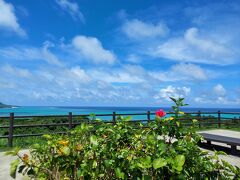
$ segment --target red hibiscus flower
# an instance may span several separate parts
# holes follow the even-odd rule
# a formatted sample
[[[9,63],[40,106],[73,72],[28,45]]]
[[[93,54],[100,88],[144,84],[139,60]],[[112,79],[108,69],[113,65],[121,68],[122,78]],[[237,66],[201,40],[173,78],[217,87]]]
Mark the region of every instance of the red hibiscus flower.
[[[165,113],[161,108],[159,111],[158,109],[155,113],[156,116],[162,118],[160,117],[164,117],[166,115],[166,111]]]

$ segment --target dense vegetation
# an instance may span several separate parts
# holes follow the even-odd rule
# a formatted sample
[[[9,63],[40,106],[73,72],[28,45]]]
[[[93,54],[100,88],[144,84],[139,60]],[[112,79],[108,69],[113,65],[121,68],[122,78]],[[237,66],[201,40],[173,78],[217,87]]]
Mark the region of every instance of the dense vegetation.
[[[236,179],[240,178],[240,169],[232,166],[226,162],[219,159],[217,155],[222,153],[216,152],[214,156],[210,156],[205,152],[199,149],[197,144],[202,137],[196,133],[197,120],[192,119],[192,125],[186,128],[178,118],[185,114],[179,110],[180,107],[185,105],[182,98],[177,100],[171,99],[176,103],[173,107],[174,116],[166,118],[164,118],[164,112],[160,110],[157,114],[156,120],[146,126],[140,123],[136,124],[130,123],[130,117],[123,118],[119,117],[115,125],[106,124],[100,121],[94,126],[83,122],[81,125],[70,131],[68,135],[44,135],[47,141],[41,145],[37,144],[33,145],[30,151],[30,155],[25,154],[21,157],[18,153],[18,149],[8,153],[14,155],[18,154],[19,158],[12,163],[11,174],[14,177],[18,165],[20,164],[18,171],[21,173],[26,174],[30,177],[40,179],[52,179],[56,180],[65,179]]]

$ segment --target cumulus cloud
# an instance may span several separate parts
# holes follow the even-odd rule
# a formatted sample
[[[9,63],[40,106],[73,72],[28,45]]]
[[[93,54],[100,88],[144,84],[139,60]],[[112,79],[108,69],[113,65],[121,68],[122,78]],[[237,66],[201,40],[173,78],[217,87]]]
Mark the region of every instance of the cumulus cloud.
[[[193,100],[199,104],[206,104],[217,105],[215,104],[224,105],[239,105],[240,103],[240,99],[239,95],[235,96],[234,95],[233,93],[229,94],[228,95],[227,91],[222,84],[217,84],[209,90],[204,93],[203,93],[198,96],[194,98],[195,99]]]
[[[198,80],[207,80],[208,78],[206,72],[199,66],[194,64],[188,63],[179,63],[181,64],[174,65],[171,69],[171,71],[175,73],[176,75],[179,74],[179,76],[183,76]]]
[[[72,39],[72,45],[75,51],[75,53],[77,53],[81,55],[91,61],[92,61],[97,64],[102,64],[100,63],[108,64],[112,64],[116,61],[116,57],[114,53],[109,50],[104,49],[101,42],[96,38],[94,37],[89,37],[79,35]]]
[[[135,40],[139,40],[149,38],[162,37],[166,36],[169,30],[167,26],[164,23],[160,22],[157,24],[155,24],[144,22],[138,19],[135,19],[131,20],[127,20],[122,26],[122,31],[130,38]]]
[[[189,87],[175,87],[170,85],[165,88],[160,89],[159,93],[154,96],[155,99],[159,101],[163,101],[165,100],[170,101],[169,97],[179,98],[180,97],[185,97],[189,95],[191,90],[191,88]]]
[[[170,104],[169,97],[185,97],[188,99],[194,99],[194,103],[201,104],[213,104],[215,103],[227,105],[231,104],[235,105],[240,102],[239,97],[234,99],[230,97],[223,85],[218,84],[210,90],[207,89],[205,94],[198,90],[196,91],[192,91],[192,87],[175,85],[168,85],[169,83],[162,82],[161,80],[154,80],[150,72],[140,66],[134,65],[124,65],[120,67],[111,67],[111,71],[106,67],[102,68],[91,66],[93,67],[84,68],[78,65],[72,66],[49,66],[46,64],[30,70],[25,68],[21,68],[14,65],[7,64],[0,67],[0,71],[3,72],[0,78],[0,86],[2,90],[0,93],[0,97],[5,97],[7,92],[8,96],[7,100],[10,101],[13,96],[12,102],[19,104],[23,103],[31,105],[31,104],[46,105],[52,103],[56,105],[65,104],[69,102],[72,105],[79,105],[81,102],[84,106],[89,103],[96,105],[131,105],[129,104],[145,106],[147,102],[150,105],[155,105],[160,102],[166,105]],[[161,88],[162,84],[166,84],[166,87]]]
[[[13,5],[10,3],[5,2],[4,0],[0,0],[0,29],[11,31],[15,32],[16,33],[21,36],[26,36],[26,32],[21,28],[18,22],[18,20],[15,14],[15,10]]]
[[[223,97],[221,96],[225,96],[226,92],[225,88],[220,84],[217,84],[213,89],[214,94],[219,97],[219,96]]]
[[[162,81],[167,81],[165,82],[173,81],[186,80],[201,81],[205,81],[209,79],[208,74],[208,72],[199,66],[191,63],[181,63],[174,65],[167,71],[161,72],[153,71],[149,73],[153,76],[153,77]]]
[[[65,11],[71,15],[73,19],[78,19],[83,22],[85,21],[85,19],[82,13],[79,9],[79,7],[77,3],[76,2],[72,2],[69,0],[56,0],[56,3]]]
[[[0,78],[0,82],[5,82],[4,79],[8,79],[12,83],[5,84],[3,88],[2,84],[0,87],[8,91],[9,96],[13,96],[17,99],[25,102],[26,103],[29,101],[30,104],[35,102],[42,103],[58,103],[58,106],[61,102],[65,103],[69,101],[73,104],[93,102],[97,105],[96,103],[100,103],[100,105],[112,103],[123,103],[127,104],[136,102],[128,102],[132,100],[137,100],[141,102],[141,99],[149,97],[148,91],[143,92],[139,86],[120,86],[114,85],[110,82],[98,78],[93,76],[90,72],[85,70],[81,66],[63,67],[47,67],[47,66],[36,69],[30,72],[30,74],[24,69],[15,67],[13,66],[7,65],[0,70],[5,72]],[[0,91],[0,96],[3,96],[4,91]],[[17,86],[18,91],[14,90]],[[75,103],[74,100],[78,100]]]
[[[183,37],[174,37],[169,39],[165,42],[156,47],[149,49],[149,55],[156,57],[160,57],[170,59],[175,61],[188,62],[202,63],[207,64],[215,64],[222,65],[233,64],[236,60],[236,56],[235,52],[230,49],[227,44],[225,44],[217,40],[210,37],[205,37],[198,32],[200,31],[196,28],[190,28],[184,33]]]
[[[230,55],[230,53],[228,49],[219,43],[218,42],[214,42],[210,40],[202,38],[199,35],[199,30],[196,28],[191,28],[187,30],[184,36],[185,40],[191,45],[195,47],[203,52],[205,52],[212,56],[210,57],[216,58],[216,56],[223,55],[223,56]]]
[[[147,81],[149,75],[148,74],[142,67],[135,65],[125,65],[120,68],[116,69],[112,69],[112,71],[110,71],[107,69],[106,68],[102,69],[94,69],[89,71],[90,76],[95,79],[103,81],[109,83],[134,83],[134,84],[138,83],[142,83]]]
[[[102,44],[97,38],[78,35],[72,39],[71,43],[67,44],[62,43],[56,45],[48,41],[44,42],[42,47],[24,46],[17,46],[0,48],[0,56],[1,56],[7,59],[20,60],[41,60],[53,65],[62,66],[63,62],[58,55],[62,53],[65,53],[78,61],[89,61],[90,63],[99,64],[111,65],[115,63],[117,59],[116,55],[111,51],[104,48]],[[52,49],[56,51],[58,53],[53,53]]]

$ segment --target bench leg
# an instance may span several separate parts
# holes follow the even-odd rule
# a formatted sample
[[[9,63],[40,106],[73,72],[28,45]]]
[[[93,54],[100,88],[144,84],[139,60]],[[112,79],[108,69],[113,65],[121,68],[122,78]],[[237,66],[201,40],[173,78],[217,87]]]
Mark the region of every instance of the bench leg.
[[[211,145],[211,141],[207,141],[207,145],[211,146],[209,145]]]
[[[235,145],[231,145],[231,153],[235,155],[237,154],[237,146]]]

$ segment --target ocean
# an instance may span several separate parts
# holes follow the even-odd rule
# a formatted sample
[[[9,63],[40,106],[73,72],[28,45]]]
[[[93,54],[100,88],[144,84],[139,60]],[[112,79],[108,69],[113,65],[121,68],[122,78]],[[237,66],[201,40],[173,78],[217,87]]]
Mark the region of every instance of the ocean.
[[[75,115],[97,114],[111,114],[114,112],[123,114],[134,113],[146,113],[149,109],[149,111],[154,112],[159,109],[163,109],[164,111],[169,112],[171,109],[168,107],[89,107],[83,106],[79,107],[75,106],[20,106],[22,107],[8,108],[0,108],[0,116],[9,116],[9,113],[13,112],[16,116],[22,116],[43,115],[66,115],[70,112],[72,112],[74,116]],[[185,112],[195,112],[199,111],[204,112],[216,112],[219,110],[222,112],[227,112],[225,113],[234,112],[240,112],[240,108],[192,108],[186,107],[182,109]],[[231,118],[240,118],[240,114],[221,114],[222,117]],[[141,115],[139,116],[135,116],[134,119],[146,119],[146,115]],[[151,118],[155,118],[153,114]],[[218,115],[214,114],[212,115],[216,116]],[[105,119],[107,118],[102,118]]]

